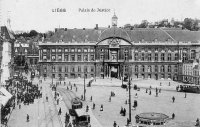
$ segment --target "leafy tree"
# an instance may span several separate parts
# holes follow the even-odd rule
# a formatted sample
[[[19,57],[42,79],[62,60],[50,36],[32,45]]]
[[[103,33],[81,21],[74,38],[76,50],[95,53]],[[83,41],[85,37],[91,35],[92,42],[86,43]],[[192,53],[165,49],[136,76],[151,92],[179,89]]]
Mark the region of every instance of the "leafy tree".
[[[34,30],[31,30],[29,34],[29,37],[37,36],[38,34],[38,32]]]

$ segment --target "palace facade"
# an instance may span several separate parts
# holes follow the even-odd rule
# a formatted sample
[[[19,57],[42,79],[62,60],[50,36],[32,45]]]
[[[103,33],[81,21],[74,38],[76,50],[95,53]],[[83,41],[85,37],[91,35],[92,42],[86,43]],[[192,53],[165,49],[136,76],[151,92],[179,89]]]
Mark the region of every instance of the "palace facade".
[[[186,30],[171,28],[137,28],[130,30],[117,27],[117,18],[115,14],[112,18],[112,27],[104,28],[98,28],[98,24],[94,29],[69,29],[65,28],[61,29],[56,29],[54,35],[46,38],[39,42],[39,53],[40,75],[47,77],[73,78],[86,76],[87,77],[110,77],[121,78],[129,75],[133,78],[150,78],[159,79],[163,78],[167,79],[169,78],[175,80],[181,79],[182,67],[183,62],[191,59],[192,60],[196,58],[196,50],[200,45],[200,32],[194,32]]]

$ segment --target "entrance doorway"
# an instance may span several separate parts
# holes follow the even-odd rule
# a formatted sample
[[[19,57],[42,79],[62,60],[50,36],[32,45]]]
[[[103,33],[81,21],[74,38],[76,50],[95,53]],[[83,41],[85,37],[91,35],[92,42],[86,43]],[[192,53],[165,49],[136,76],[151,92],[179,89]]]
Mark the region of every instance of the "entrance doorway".
[[[117,78],[118,76],[117,71],[118,73],[117,67],[115,66],[111,66],[111,77],[113,78]]]

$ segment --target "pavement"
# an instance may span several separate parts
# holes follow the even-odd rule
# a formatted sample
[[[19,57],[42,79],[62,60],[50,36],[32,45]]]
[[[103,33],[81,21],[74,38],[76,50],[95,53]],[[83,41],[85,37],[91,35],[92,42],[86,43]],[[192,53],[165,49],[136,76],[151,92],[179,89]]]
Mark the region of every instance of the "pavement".
[[[155,80],[151,79],[147,80],[139,79],[133,79],[131,83],[133,88],[133,84],[137,84],[137,86],[143,88],[139,91],[131,90],[131,101],[138,100],[138,106],[136,110],[131,109],[132,119],[132,123],[135,124],[135,115],[140,113],[147,112],[154,112],[163,113],[171,117],[172,112],[176,114],[175,119],[167,122],[166,125],[160,127],[190,127],[194,126],[196,118],[200,118],[200,94],[187,93],[187,98],[184,98],[185,94],[184,93],[176,92],[176,86],[182,84],[169,80]],[[93,109],[89,108],[89,112],[91,117],[91,123],[92,127],[112,127],[115,120],[119,127],[123,127],[126,123],[128,116],[121,116],[119,112],[120,112],[121,107],[126,108],[127,113],[128,115],[128,105],[124,103],[128,98],[128,91],[121,88],[122,81],[117,79],[110,79],[107,78],[103,79],[97,79],[92,83],[91,87],[86,87],[86,99],[84,102],[84,106],[88,105],[91,108],[94,102],[97,108]],[[36,127],[34,126],[43,127],[60,127],[65,125],[65,114],[70,107],[70,102],[66,99],[71,95],[67,95],[68,93],[64,91],[66,87],[63,82],[57,87],[63,90],[60,99],[60,103],[57,105],[55,102],[53,97],[54,93],[50,89],[49,84],[53,81],[48,77],[41,85],[43,88],[43,98],[35,100],[34,104],[26,105],[22,105],[21,109],[18,109],[18,105],[13,111],[9,120],[8,125],[10,127]],[[77,96],[80,97],[83,95],[83,88],[84,79],[66,79],[65,81],[67,85],[76,83],[78,90],[76,91],[74,86],[71,91]],[[155,97],[155,92],[154,88],[162,88],[162,92],[158,94],[158,97]],[[152,94],[146,93],[145,89],[150,87],[150,85],[153,89]],[[109,102],[109,99],[111,91],[115,92],[115,97],[111,97],[111,102]],[[30,118],[30,122],[26,122],[26,114],[29,113]],[[100,105],[104,105],[104,110],[100,112]],[[63,109],[62,110],[62,114],[58,115],[59,108]],[[175,103],[172,103],[172,96],[175,96]],[[49,98],[50,101],[46,102],[46,94]],[[39,79],[36,79],[32,82],[38,83]],[[90,80],[92,79],[86,79],[86,85]],[[134,98],[136,93],[138,94],[138,98]],[[54,79],[54,85],[58,80]],[[92,101],[89,99],[92,95]]]

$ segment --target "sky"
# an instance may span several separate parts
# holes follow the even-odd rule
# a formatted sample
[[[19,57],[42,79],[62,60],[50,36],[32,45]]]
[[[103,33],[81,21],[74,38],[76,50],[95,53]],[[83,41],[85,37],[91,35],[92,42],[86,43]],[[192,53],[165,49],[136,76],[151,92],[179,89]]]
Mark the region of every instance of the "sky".
[[[97,23],[99,27],[108,27],[108,25],[111,25],[111,19],[115,11],[118,18],[118,26],[123,26],[128,23],[133,25],[134,24],[141,23],[142,20],[146,20],[150,22],[158,21],[163,19],[167,19],[171,20],[173,18],[180,21],[187,17],[190,18],[196,18],[200,19],[200,0],[0,0],[1,18],[1,25],[7,25],[7,19],[10,18],[11,29],[14,31],[29,31],[34,29],[39,32],[45,32],[49,30],[53,30],[56,28],[94,28]],[[66,10],[66,12],[52,12],[57,8]],[[107,12],[97,12],[98,8],[107,10]],[[85,12],[81,11],[81,9],[90,10]],[[91,12],[92,9],[97,11],[95,12]]]

